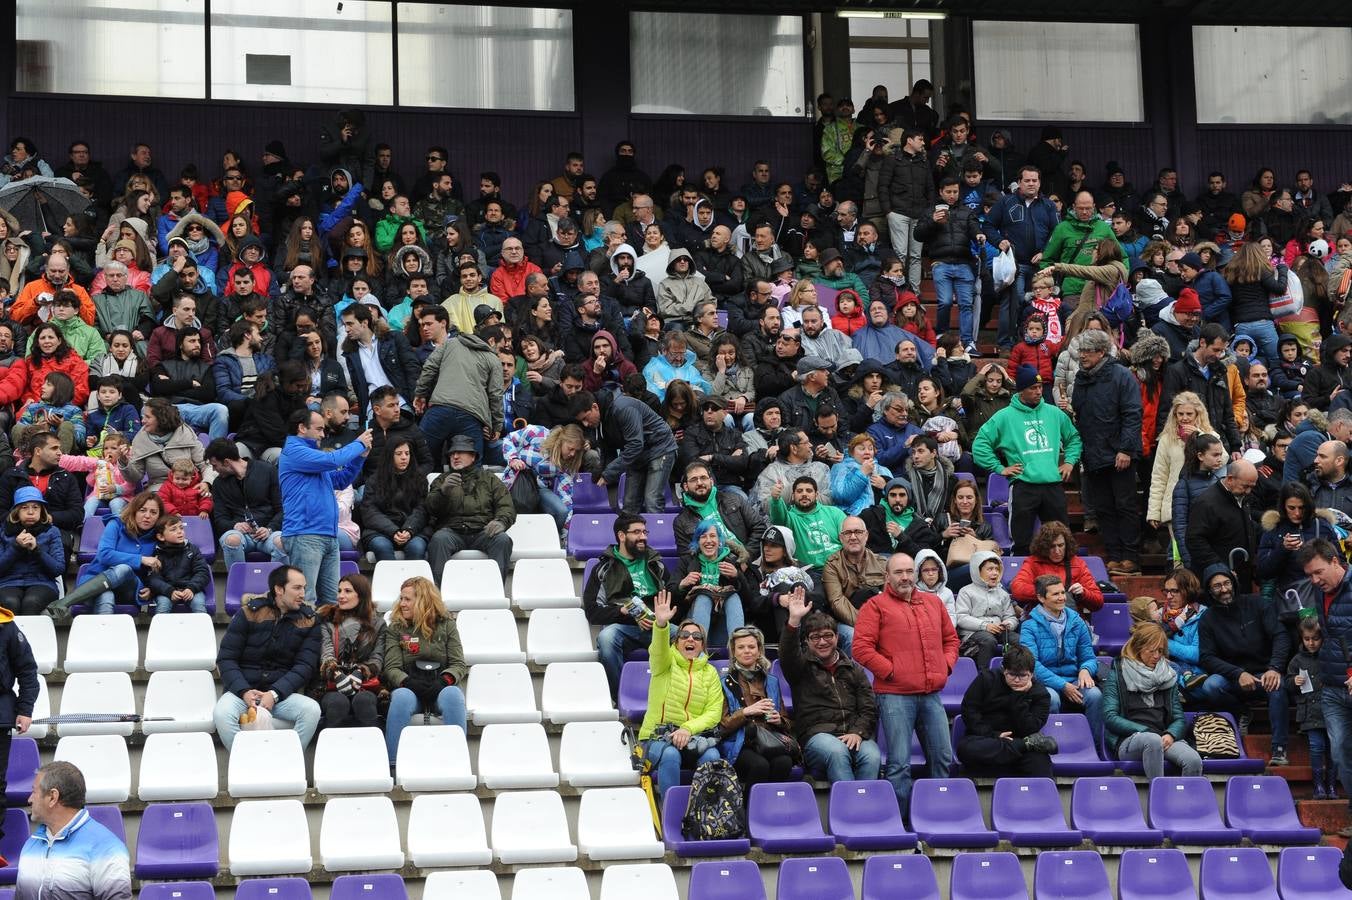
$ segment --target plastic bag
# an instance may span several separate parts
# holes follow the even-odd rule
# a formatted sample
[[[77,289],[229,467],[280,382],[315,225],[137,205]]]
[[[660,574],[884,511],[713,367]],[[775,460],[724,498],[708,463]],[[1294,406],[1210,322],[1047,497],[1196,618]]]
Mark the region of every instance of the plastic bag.
[[[1011,248],[1000,253],[991,264],[991,275],[997,291],[1013,284],[1017,273],[1017,265]]]
[[[241,730],[273,730],[273,717],[269,710],[259,705],[249,706],[240,716]]]
[[[1298,277],[1293,273],[1289,273],[1287,279],[1287,289],[1285,294],[1270,298],[1270,311],[1274,319],[1294,315],[1302,311],[1304,306],[1303,287]]]

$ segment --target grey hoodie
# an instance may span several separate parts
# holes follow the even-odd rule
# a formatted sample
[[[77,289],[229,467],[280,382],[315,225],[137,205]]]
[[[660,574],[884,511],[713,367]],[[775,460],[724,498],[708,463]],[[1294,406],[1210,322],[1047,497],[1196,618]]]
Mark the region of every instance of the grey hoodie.
[[[1009,631],[1017,628],[1018,620],[1010,594],[998,583],[993,587],[988,586],[980,577],[980,569],[983,563],[992,560],[999,562],[999,555],[987,550],[976,550],[968,564],[972,582],[960,589],[956,602],[956,625],[961,639],[984,629],[987,624],[1003,623]]]
[[[687,327],[692,325],[692,314],[695,307],[701,301],[715,301],[713,294],[702,276],[698,274],[696,265],[689,251],[681,246],[671,251],[667,267],[668,276],[656,285],[656,295],[659,313],[667,324],[678,322]],[[678,259],[687,259],[688,269],[684,276],[675,272],[674,265]]]
[[[947,587],[948,571],[943,560],[936,551],[927,548],[922,550],[915,556],[916,576],[916,588],[939,596],[956,628],[956,600],[951,590]],[[937,586],[931,587],[922,583],[919,576],[922,563],[928,559],[932,559],[940,566],[941,580]]]

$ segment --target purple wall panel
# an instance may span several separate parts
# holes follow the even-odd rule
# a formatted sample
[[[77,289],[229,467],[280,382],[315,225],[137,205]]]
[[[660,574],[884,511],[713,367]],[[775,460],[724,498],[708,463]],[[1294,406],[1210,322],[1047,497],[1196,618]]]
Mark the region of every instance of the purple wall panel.
[[[798,183],[811,161],[811,124],[805,121],[765,120],[712,120],[633,117],[630,122],[630,138],[636,142],[640,164],[655,179],[668,163],[679,163],[685,167],[687,180],[698,183],[701,170],[715,163],[727,169],[724,186],[734,191],[749,181],[752,162],[762,157],[770,161],[772,177]]]
[[[1334,190],[1343,182],[1352,181],[1352,161],[1347,154],[1352,135],[1352,129],[1322,128],[1303,128],[1281,125],[1261,127],[1197,128],[1198,157],[1206,167],[1226,171],[1232,190],[1243,191],[1261,166],[1268,166],[1276,171],[1279,184],[1290,186],[1298,169],[1307,167],[1314,175],[1316,186],[1325,191]]]

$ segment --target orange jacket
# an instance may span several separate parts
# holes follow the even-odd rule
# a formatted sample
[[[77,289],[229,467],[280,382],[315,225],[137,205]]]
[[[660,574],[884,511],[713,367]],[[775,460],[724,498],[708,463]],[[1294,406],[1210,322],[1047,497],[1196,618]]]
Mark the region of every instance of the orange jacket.
[[[903,599],[887,585],[883,591],[866,602],[856,618],[852,653],[855,660],[874,674],[875,693],[912,695],[936,693],[944,687],[958,656],[959,640],[951,619],[939,597],[919,590],[913,591],[910,600]]]
[[[37,324],[39,308],[38,298],[42,294],[54,295],[57,291],[44,276],[28,283],[21,291],[11,307],[10,317],[21,324]],[[64,289],[71,290],[80,299],[79,315],[91,326],[95,324],[95,306],[88,292],[83,287],[69,280]]]
[[[1040,557],[1029,556],[1024,561],[1010,586],[1010,593],[1013,599],[1027,608],[1036,604],[1035,580],[1042,575],[1054,575],[1066,581],[1066,564],[1057,564]],[[1083,560],[1078,556],[1070,556],[1070,584],[1079,584],[1084,588],[1083,595],[1077,599],[1068,594],[1068,600],[1081,612],[1099,610],[1104,604],[1103,594]]]

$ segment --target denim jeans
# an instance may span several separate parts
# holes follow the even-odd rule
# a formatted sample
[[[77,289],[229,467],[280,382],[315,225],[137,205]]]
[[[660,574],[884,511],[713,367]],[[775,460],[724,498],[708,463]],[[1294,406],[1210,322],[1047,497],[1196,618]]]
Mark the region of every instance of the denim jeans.
[[[84,511],[86,520],[101,515],[99,508],[103,507],[103,517],[110,518],[118,516],[126,506],[128,502],[124,497],[116,497],[106,502],[106,506],[96,495],[91,494],[84,502]]]
[[[164,594],[153,597],[157,614],[172,613],[174,604],[182,605],[183,601],[174,600]],[[199,591],[188,601],[190,612],[195,613],[203,613],[207,611],[206,602],[204,593]]]
[[[1235,326],[1234,335],[1246,334],[1259,344],[1255,351],[1261,355],[1270,369],[1275,368],[1280,362],[1280,355],[1278,345],[1278,334],[1274,323],[1271,319],[1240,323]]]
[[[457,407],[446,405],[429,405],[423,416],[420,426],[429,447],[434,467],[439,469],[444,463],[446,459],[445,447],[450,438],[457,435],[467,435],[474,441],[476,451],[481,459],[484,454],[484,444],[483,423],[467,412]]]
[[[1127,736],[1120,741],[1117,748],[1117,757],[1122,760],[1141,760],[1148,779],[1160,778],[1164,773],[1164,764],[1166,760],[1179,767],[1183,776],[1192,777],[1202,775],[1202,761],[1196,750],[1183,741],[1175,741],[1168,750],[1163,749],[1162,736],[1149,732],[1139,732]]]
[[[1228,681],[1224,676],[1213,674],[1207,676],[1206,680],[1190,689],[1184,689],[1184,699],[1188,701],[1195,707],[1202,710],[1229,710],[1234,706],[1228,691]]]
[[[398,549],[391,539],[383,535],[373,535],[368,538],[369,549],[373,552],[378,561],[395,559],[396,549],[402,550],[406,560],[420,560],[426,558],[427,548],[427,541],[419,535],[411,537],[407,543]]]
[[[306,579],[306,601],[313,606],[336,602],[336,595],[340,573],[340,551],[338,539],[333,536],[310,534],[282,535],[283,547],[291,565],[301,570]]]
[[[622,505],[624,511],[634,513],[641,512],[658,513],[664,509],[665,492],[677,454],[673,451],[657,457],[646,463],[639,463],[638,468],[628,471]]]
[[[225,405],[215,402],[204,404],[176,404],[176,407],[184,421],[199,431],[205,430],[212,440],[228,436],[229,412]]]
[[[571,510],[569,504],[560,496],[542,485],[539,492],[541,511],[551,516],[555,521],[558,528],[562,530],[567,523]]]
[[[1103,728],[1102,699],[1101,689],[1097,687],[1081,688],[1083,699],[1082,704],[1073,704],[1060,692],[1047,687],[1050,698],[1049,714],[1059,714],[1064,706],[1078,707],[1082,708],[1087,719],[1092,734],[1100,734]]]
[[[915,237],[915,229],[918,219],[905,216],[897,212],[889,212],[887,216],[887,227],[893,252],[902,263],[907,280],[914,290],[919,291],[922,277],[921,260],[923,246]]]
[[[712,598],[706,593],[698,593],[695,588],[695,595],[688,616],[700,624],[706,636],[706,647],[714,647],[726,645],[729,634],[746,624],[740,595],[734,592],[726,598],[721,608],[721,615],[716,629],[713,622],[714,614]]]
[[[300,693],[293,693],[274,705],[272,712],[274,716],[293,722],[302,747],[307,747],[318,729],[321,716],[321,709],[317,701]],[[213,717],[217,734],[228,751],[241,728],[238,717],[248,708],[243,699],[234,693],[225,693],[219,699],[213,710]]]
[[[851,657],[852,653],[852,644],[854,632],[854,627],[841,622],[836,622],[836,631],[838,638],[837,649],[844,657]]]
[[[105,615],[114,613],[116,604],[120,603],[124,605],[140,603],[138,581],[135,571],[131,567],[120,563],[105,570],[101,574],[107,578],[110,587],[96,598],[93,610],[95,614]]]
[[[663,740],[651,740],[644,743],[645,753],[652,763],[654,775],[654,788],[659,804],[667,789],[679,785],[681,781],[682,758],[687,756],[693,768],[703,763],[719,759],[720,755],[716,747],[709,748],[697,757],[692,752],[679,750],[670,742]]]
[[[1326,686],[1321,691],[1321,705],[1328,737],[1330,761],[1337,767],[1338,775],[1349,798],[1352,798],[1352,697],[1344,686],[1340,684],[1332,687]]]
[[[280,538],[279,532],[270,532],[266,539],[261,540],[232,529],[222,535],[220,541],[222,555],[227,571],[236,562],[244,562],[248,552],[262,552],[269,553],[272,562],[287,563],[287,555],[279,544]]]
[[[918,695],[876,694],[880,725],[886,736],[888,747],[888,758],[883,770],[884,777],[892,784],[903,816],[908,813],[912,784],[910,752],[913,731],[919,730],[921,744],[928,764],[929,776],[935,778],[947,778],[951,769],[953,760],[949,723],[938,692]]]
[[[649,632],[642,629],[636,625],[613,623],[602,628],[597,638],[597,648],[599,657],[607,676],[612,696],[617,698],[619,682],[627,653],[647,646],[651,637]]]
[[[389,763],[395,764],[401,733],[416,712],[426,712],[423,702],[408,688],[397,688],[392,692],[387,713],[386,730],[386,740]],[[442,688],[437,697],[437,712],[445,725],[459,726],[463,732],[467,727],[467,716],[464,695],[459,686],[449,685]]]
[[[965,263],[935,262],[931,269],[937,300],[937,307],[935,329],[941,334],[949,329],[950,311],[956,296],[959,312],[959,329],[961,342],[965,345],[974,341],[973,310],[973,294],[975,277],[971,266]]]
[[[820,732],[811,738],[802,746],[805,768],[816,776],[825,773],[826,779],[831,782],[858,780],[877,780],[881,765],[881,755],[877,744],[872,740],[862,740],[858,749],[852,751],[836,736]]]

